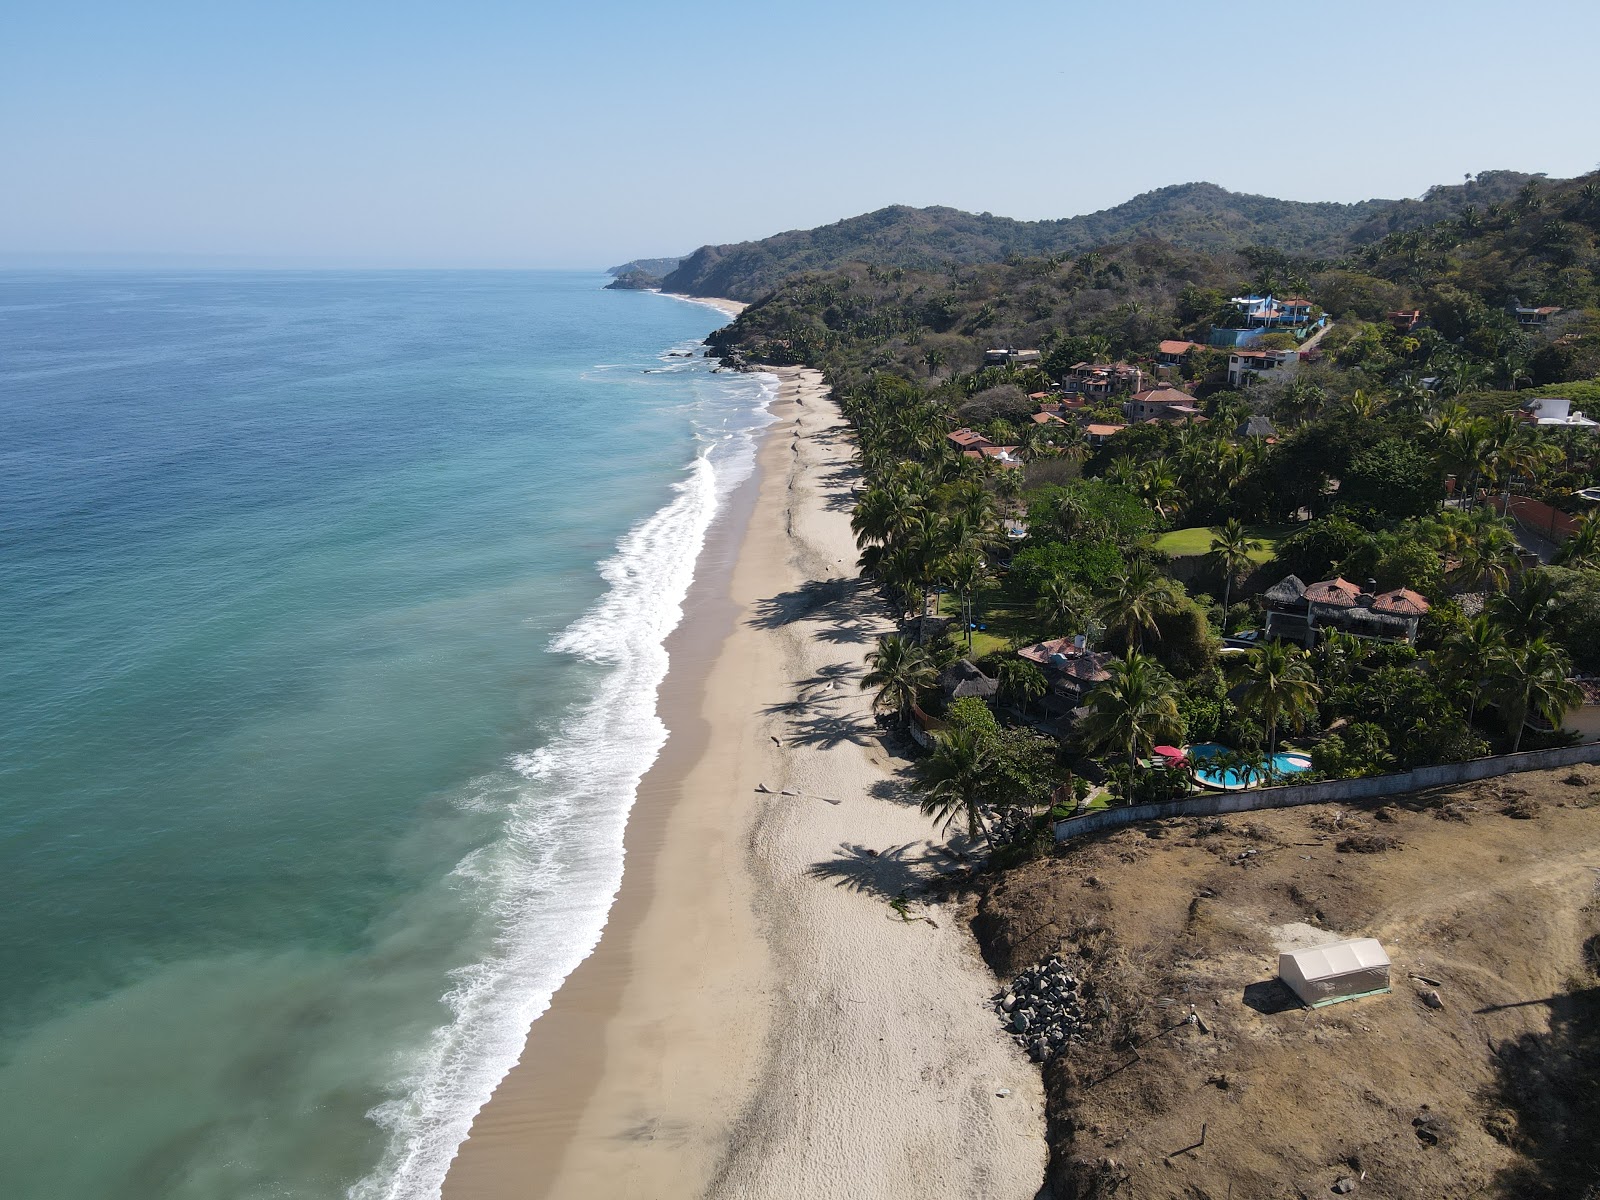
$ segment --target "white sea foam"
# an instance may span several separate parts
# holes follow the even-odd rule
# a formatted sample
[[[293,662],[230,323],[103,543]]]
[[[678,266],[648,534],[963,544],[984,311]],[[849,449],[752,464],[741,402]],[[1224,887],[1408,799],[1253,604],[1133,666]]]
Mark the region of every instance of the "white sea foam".
[[[509,761],[504,784],[513,798],[502,838],[465,858],[454,871],[454,883],[483,896],[497,933],[489,956],[455,972],[445,1000],[453,1019],[435,1032],[421,1060],[411,1065],[400,1095],[371,1114],[391,1135],[380,1168],[348,1190],[350,1200],[429,1200],[439,1195],[449,1165],[473,1118],[519,1055],[529,1026],[547,1007],[559,984],[596,946],[622,877],[624,828],[639,783],[665,743],[666,729],[656,714],[656,695],[669,665],[663,641],[679,621],[698,555],[721,502],[754,468],[756,436],[778,383],[772,376],[711,377],[707,372],[694,409],[698,453],[668,504],[632,529],[599,569],[610,587],[595,606],[554,639],[550,649],[605,668],[587,701],[567,713],[554,739]]]

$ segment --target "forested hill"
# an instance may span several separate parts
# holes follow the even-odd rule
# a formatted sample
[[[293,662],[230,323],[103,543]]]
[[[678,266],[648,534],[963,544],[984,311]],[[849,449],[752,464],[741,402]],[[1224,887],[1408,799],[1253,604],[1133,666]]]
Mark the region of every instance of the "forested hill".
[[[680,265],[684,260],[683,256],[636,259],[620,265],[608,268],[606,273],[614,277],[637,273],[641,273],[657,277],[663,277]]]
[[[921,209],[894,206],[811,230],[791,231],[753,242],[702,247],[666,276],[663,286],[671,292],[755,301],[798,272],[834,269],[851,262],[919,270],[1068,253],[1145,236],[1155,236],[1181,249],[1220,252],[1255,244],[1304,255],[1332,255],[1395,232],[1449,217],[1465,206],[1509,200],[1531,176],[1514,172],[1488,172],[1465,184],[1434,187],[1420,200],[1369,200],[1356,203],[1300,202],[1230,192],[1209,182],[1174,185],[1143,194],[1107,210],[1062,220],[1030,222],[939,207]]]

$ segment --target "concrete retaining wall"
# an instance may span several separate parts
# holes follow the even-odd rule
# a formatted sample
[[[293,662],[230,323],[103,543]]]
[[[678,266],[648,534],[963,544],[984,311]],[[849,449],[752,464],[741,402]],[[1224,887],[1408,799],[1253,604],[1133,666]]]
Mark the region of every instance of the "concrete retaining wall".
[[[1177,801],[1105,809],[1058,821],[1054,834],[1059,842],[1148,820],[1186,816],[1211,816],[1312,804],[1365,799],[1463,783],[1520,772],[1600,762],[1600,743],[1482,758],[1461,763],[1419,768],[1405,773],[1231,792],[1204,793]]]

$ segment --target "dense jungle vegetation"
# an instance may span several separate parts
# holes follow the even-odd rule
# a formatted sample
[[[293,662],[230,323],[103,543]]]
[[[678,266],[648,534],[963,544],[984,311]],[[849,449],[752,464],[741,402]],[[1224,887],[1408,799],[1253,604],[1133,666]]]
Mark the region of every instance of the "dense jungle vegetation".
[[[1192,781],[1150,765],[1155,744],[1220,740],[1257,765],[1293,736],[1324,775],[1364,774],[1559,742],[1561,714],[1581,701],[1573,671],[1600,672],[1600,519],[1573,497],[1598,481],[1594,430],[1542,429],[1519,419],[1514,407],[1531,394],[1559,394],[1600,409],[1600,175],[1568,181],[1525,180],[1513,196],[1392,234],[1336,258],[1308,258],[1261,246],[1216,255],[1146,238],[1084,252],[926,271],[861,263],[788,279],[712,339],[716,351],[735,361],[808,364],[825,371],[857,432],[865,483],[854,515],[863,566],[908,613],[932,602],[959,619],[956,634],[925,645],[895,635],[878,646],[870,679],[885,709],[903,718],[942,710],[935,671],[965,656],[998,681],[1001,722],[967,701],[952,705],[928,765],[930,806],[976,830],[1042,830],[1034,805],[1085,775],[1108,782],[1097,803],[1169,794]],[[1134,424],[1092,450],[1080,420],[1036,424],[1037,401],[1079,360],[1129,359],[1150,368],[1160,339],[1199,339],[1242,291],[1304,294],[1334,319],[1317,359],[1249,387],[1227,386],[1224,353],[1197,350],[1174,382],[1199,397],[1209,421]],[[1220,638],[1261,621],[1260,591],[1291,572],[1307,583],[1336,576],[1415,591],[1431,605],[1414,645],[1328,635],[1309,651],[1281,642],[1221,658]],[[1110,657],[1105,680],[1064,728],[1035,719],[1045,677],[1014,652],[1022,644],[1081,633]],[[1580,515],[1576,532],[1538,561],[1495,507],[1507,495],[1535,497]],[[964,424],[1017,451],[1021,469],[960,455],[946,435]],[[1042,349],[1038,367],[982,367],[983,351],[999,345]],[[1204,551],[1179,562],[1156,547],[1168,529],[1198,536]],[[1537,329],[1518,324],[1513,304],[1561,308]],[[1422,325],[1398,329],[1388,312],[1421,308]],[[1026,537],[1006,538],[1001,522],[1021,518]],[[1082,415],[1121,421],[1112,405]]]

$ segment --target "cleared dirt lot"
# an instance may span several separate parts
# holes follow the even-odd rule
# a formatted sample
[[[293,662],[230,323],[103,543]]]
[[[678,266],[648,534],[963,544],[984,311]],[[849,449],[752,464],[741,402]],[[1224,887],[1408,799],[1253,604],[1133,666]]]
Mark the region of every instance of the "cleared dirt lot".
[[[1518,776],[1355,806],[1321,806],[1224,818],[1181,819],[1122,830],[1006,873],[982,898],[974,925],[992,965],[1004,978],[1058,951],[1083,978],[1090,1023],[1080,1042],[1045,1065],[1052,1153],[1051,1181],[1056,1197],[1280,1198],[1328,1196],[1346,1180],[1361,1197],[1581,1197],[1600,1182],[1600,767],[1587,766]],[[1310,1011],[1275,981],[1278,948],[1321,938],[1379,937],[1393,960],[1393,993]]]

